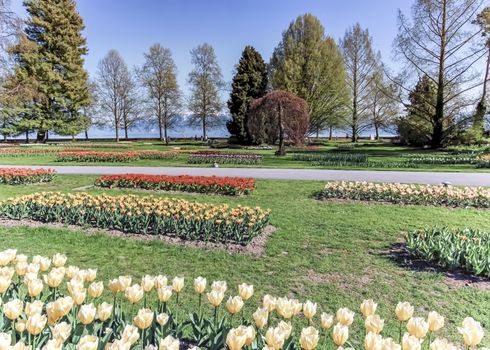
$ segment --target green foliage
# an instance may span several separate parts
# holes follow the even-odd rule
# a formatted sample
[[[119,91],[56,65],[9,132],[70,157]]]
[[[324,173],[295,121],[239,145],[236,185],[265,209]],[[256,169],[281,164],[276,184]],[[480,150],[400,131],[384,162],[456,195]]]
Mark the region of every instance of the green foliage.
[[[247,128],[247,114],[252,100],[264,96],[266,92],[268,82],[267,67],[261,55],[251,46],[246,46],[243,52],[239,62],[236,68],[236,72],[232,82],[232,89],[228,103],[228,107],[232,118],[227,124],[227,128],[231,135],[236,137],[240,143],[245,143],[249,141],[250,137]]]
[[[490,276],[490,233],[478,230],[466,229],[451,230],[447,228],[433,228],[417,231],[413,231],[406,235],[406,247],[410,254],[414,256],[430,262],[434,262],[442,266],[451,270],[458,269],[463,269],[473,274],[477,275]]]

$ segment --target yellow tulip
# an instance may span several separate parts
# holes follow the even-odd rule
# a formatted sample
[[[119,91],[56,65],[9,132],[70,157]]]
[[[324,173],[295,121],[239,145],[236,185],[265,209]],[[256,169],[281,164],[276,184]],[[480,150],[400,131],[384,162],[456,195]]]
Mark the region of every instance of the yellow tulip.
[[[194,279],[194,288],[196,293],[201,294],[205,291],[207,282],[206,278],[200,276]]]
[[[406,321],[410,319],[412,317],[414,310],[413,306],[409,305],[411,304],[407,302],[399,302],[396,307],[395,312],[396,315],[399,321]]]
[[[259,307],[253,314],[252,316],[258,329],[261,329],[265,327],[265,325],[267,325],[269,314],[268,310],[265,308],[261,308]]]
[[[339,308],[336,314],[337,321],[341,324],[345,326],[350,326],[353,322],[354,317],[355,313],[347,308]]]
[[[64,278],[65,273],[64,268],[55,268],[50,271],[48,275],[45,276],[45,282],[49,287],[54,288],[58,288],[59,286],[62,282]]]
[[[20,319],[15,322],[15,328],[17,332],[22,333],[25,331],[26,327],[26,321],[21,319]]]
[[[99,281],[101,282],[92,282],[89,286],[87,290],[88,293],[90,297],[95,298],[97,298],[101,296],[103,292],[104,288],[103,282]]]
[[[15,350],[32,350],[32,346],[30,345],[26,345],[23,341],[19,341],[10,349]]]
[[[367,350],[382,350],[383,340],[381,336],[381,335],[372,332],[368,332],[365,337],[364,342],[364,349]]]
[[[97,350],[98,346],[99,339],[95,336],[90,335],[86,335],[82,337],[77,345],[76,349],[79,350]]]
[[[87,325],[93,322],[95,318],[96,312],[97,311],[94,305],[92,304],[86,304],[81,306],[79,311],[78,313],[78,317],[82,324]]]
[[[26,328],[29,333],[33,335],[37,335],[41,333],[45,326],[47,322],[47,317],[44,315],[38,314],[34,314],[28,318],[26,325]]]
[[[144,294],[143,288],[138,284],[133,285],[133,286],[126,288],[125,293],[125,295],[128,300],[131,304],[135,304],[137,303],[143,298]]]
[[[372,299],[368,299],[363,301],[360,308],[362,314],[365,318],[369,316],[373,315],[376,313],[377,305]]]
[[[246,328],[246,337],[245,346],[249,346],[252,344],[256,337],[256,332],[254,327],[252,326],[244,327],[246,326],[240,326]]]
[[[52,328],[52,332],[53,338],[57,340],[61,343],[63,343],[68,339],[70,335],[72,330],[71,325],[65,322],[60,322],[62,323],[57,324]]]
[[[243,283],[238,286],[239,295],[242,299],[242,300],[246,301],[252,297],[254,293],[254,289],[253,285],[250,285]]]
[[[111,292],[115,294],[121,292],[121,286],[119,280],[119,279],[115,278],[117,279],[113,279],[108,282],[108,288]]]
[[[283,330],[278,327],[272,327],[267,330],[267,331],[265,335],[265,339],[267,346],[271,349],[277,350],[282,349],[283,346],[285,341],[285,334]]]
[[[240,312],[243,307],[244,303],[241,297],[240,296],[236,296],[232,297],[230,296],[226,303],[226,307],[228,312],[233,315],[239,312]]]
[[[120,276],[118,277],[119,287],[119,291],[121,292],[125,292],[128,287],[130,286],[132,281],[132,277],[130,276]]]
[[[61,317],[68,315],[68,314],[71,310],[74,304],[75,304],[73,298],[69,296],[65,297],[64,297],[57,299],[54,303],[54,309],[55,313],[59,315]]]
[[[221,303],[224,297],[224,293],[213,289],[211,292],[208,292],[207,295],[208,300],[211,305],[215,307],[218,307]]]
[[[41,257],[41,258],[38,263],[39,265],[39,270],[42,272],[44,272],[48,270],[51,264],[51,260],[49,258],[45,257]]]
[[[382,320],[379,316],[380,315],[375,315],[370,315],[366,317],[365,322],[365,327],[367,331],[367,332],[371,332],[376,334],[380,334],[384,327],[384,320]]]
[[[113,309],[113,305],[106,302],[104,302],[97,306],[97,313],[99,320],[103,322],[107,320],[112,314]]]
[[[462,327],[458,327],[458,332],[463,336],[464,342],[468,347],[474,347],[478,345],[481,341],[484,335],[484,331],[483,328],[479,322],[475,320],[471,317],[466,317],[462,323]]]
[[[84,302],[86,298],[86,290],[84,289],[75,289],[77,290],[73,290],[73,291],[71,294],[72,299],[75,305],[82,305]]]
[[[138,341],[139,337],[139,333],[138,328],[132,325],[127,325],[124,329],[121,338],[123,341],[128,343],[132,345]]]
[[[89,283],[93,282],[96,278],[97,274],[97,269],[88,269],[84,271],[84,281],[88,283]]]
[[[421,344],[420,339],[407,333],[405,333],[402,339],[402,350],[421,350]]]
[[[319,338],[319,333],[317,329],[311,326],[306,328],[302,329],[300,337],[300,344],[303,349],[308,350],[312,350],[316,348],[318,344]]]
[[[176,275],[172,281],[172,288],[176,293],[180,293],[184,287],[184,278],[182,277],[177,277]]]
[[[245,343],[247,339],[247,334],[246,327],[241,326],[243,327],[233,328],[228,332],[226,339],[226,343],[228,346],[229,350],[241,350],[245,345]]]
[[[155,284],[155,280],[153,276],[148,275],[144,275],[141,282],[142,289],[143,287],[144,292],[149,292],[153,289]]]
[[[172,291],[173,291],[171,286],[164,286],[157,289],[157,291],[158,297],[160,302],[166,302],[170,299],[172,295]]]
[[[160,340],[159,346],[159,350],[179,350],[180,348],[180,344],[179,340],[176,339],[169,335],[165,338]]]
[[[453,344],[449,342],[445,339],[440,339],[436,338],[430,345],[430,350],[458,350],[458,348]],[[485,348],[481,349],[484,350],[484,349]]]
[[[227,285],[226,281],[213,281],[212,286],[211,284],[211,289],[217,291],[222,292],[220,293],[225,293],[227,289]]]
[[[54,266],[57,267],[63,267],[65,264],[67,260],[67,257],[63,254],[57,253],[53,255],[52,260]]]
[[[152,311],[150,309],[144,308],[139,310],[136,316],[135,318],[134,316],[133,322],[139,329],[143,330],[149,328],[153,322],[154,315]]]
[[[394,342],[392,338],[386,338],[382,340],[382,343],[381,350],[401,350],[401,345],[400,345],[395,342]]]
[[[8,333],[2,333],[4,332],[0,333],[0,349],[5,350],[9,349],[11,345],[11,335]]]
[[[25,306],[25,310],[26,316],[30,317],[31,316],[35,314],[41,314],[43,309],[44,303],[40,300],[36,300],[32,302],[27,302]]]
[[[430,331],[435,332],[441,329],[444,325],[444,317],[438,313],[434,311],[430,311],[428,316],[428,320],[429,328]]]
[[[156,320],[158,324],[162,327],[163,327],[167,324],[169,319],[169,315],[165,313],[161,313],[157,315]]]
[[[266,294],[263,298],[263,306],[270,312],[274,311],[276,308],[277,299],[274,297],[270,295]]]
[[[18,318],[22,313],[23,309],[23,302],[18,299],[14,299],[4,304],[3,305],[3,311],[6,317],[10,319],[10,320],[14,320]]]
[[[63,343],[56,339],[49,339],[45,344],[41,350],[62,350]]]
[[[419,339],[421,339],[425,337],[429,329],[429,325],[423,318],[417,317],[412,317],[407,323],[407,327],[406,327],[410,335],[411,335]]]
[[[303,305],[303,313],[306,319],[311,320],[315,315],[317,311],[317,304],[307,300]]]
[[[69,265],[65,272],[68,279],[72,279],[80,270],[77,266],[73,266]]]
[[[35,297],[39,296],[43,289],[43,281],[40,279],[32,279],[34,280],[30,280],[27,284],[28,293],[30,297]]]
[[[167,286],[168,282],[167,277],[162,275],[157,275],[154,280],[155,284],[155,288],[161,288]]]
[[[27,273],[27,269],[28,265],[27,262],[21,262],[23,261],[16,263],[15,267],[15,271],[18,276],[23,276]]]
[[[333,324],[334,320],[334,316],[326,313],[322,313],[321,316],[321,325],[324,330],[326,330],[330,328]]]
[[[284,298],[278,298],[276,302],[276,308],[279,315],[285,319],[289,319],[293,317],[295,312],[295,303],[292,299]]]
[[[290,336],[292,332],[292,326],[290,322],[280,321],[277,327],[281,329],[284,333],[285,337],[285,339],[288,339]]]
[[[349,334],[349,330],[347,326],[340,323],[338,323],[333,327],[333,331],[332,336],[334,342],[337,346],[341,346],[347,341]]]

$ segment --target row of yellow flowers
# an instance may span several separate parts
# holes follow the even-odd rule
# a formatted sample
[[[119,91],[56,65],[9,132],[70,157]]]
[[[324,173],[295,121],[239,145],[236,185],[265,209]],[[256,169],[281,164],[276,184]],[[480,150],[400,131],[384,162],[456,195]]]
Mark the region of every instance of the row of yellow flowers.
[[[81,192],[72,194],[56,192],[41,192],[5,200],[0,202],[0,216],[16,219],[29,219],[45,222],[58,222],[77,225],[87,225],[107,229],[118,229],[125,232],[136,233],[174,235],[183,239],[225,242],[247,243],[256,235],[260,234],[269,221],[269,210],[263,210],[258,207],[252,208],[239,205],[233,208],[225,204],[220,205],[192,202],[180,199],[148,196],[122,195],[118,196],[100,195],[93,195]]]
[[[214,281],[208,290],[208,281],[203,277],[194,278],[193,288],[199,297],[198,311],[186,318],[179,314],[179,300],[186,283],[183,277],[177,276],[170,280],[164,275],[145,276],[136,284],[131,276],[120,276],[107,282],[97,281],[97,270],[66,266],[67,256],[57,253],[51,258],[36,255],[31,259],[13,249],[0,252],[0,291],[3,303],[1,310],[3,320],[0,324],[0,349],[31,349],[56,350],[64,348],[81,350],[112,349],[144,349],[176,350],[182,347],[232,350],[251,349],[277,350],[284,349],[300,349],[311,350],[321,347],[350,347],[350,328],[356,316],[354,311],[344,308],[338,309],[335,314],[320,312],[318,304],[308,300],[302,303],[295,299],[265,295],[250,320],[244,319],[243,310],[254,294],[254,286],[243,283],[238,286],[237,295],[231,295],[224,301],[228,286],[226,281]],[[400,302],[394,312],[401,331],[394,338],[382,335],[386,322],[377,313],[377,304],[372,300],[364,300],[360,307],[366,333],[363,346],[365,350],[421,350],[423,341],[432,350],[456,350],[458,346],[436,336],[446,323],[444,317],[433,310],[426,318],[414,316],[414,307],[407,302]],[[484,336],[483,326],[477,321],[469,317],[464,319],[458,330],[466,347],[478,347]],[[293,330],[293,320],[300,317],[307,319],[309,326]],[[213,310],[211,314],[203,310],[202,299],[204,295]],[[103,295],[106,288],[111,292],[112,304]],[[219,316],[222,303],[227,315]],[[233,328],[234,315],[240,324]],[[156,295],[156,304],[147,298]]]

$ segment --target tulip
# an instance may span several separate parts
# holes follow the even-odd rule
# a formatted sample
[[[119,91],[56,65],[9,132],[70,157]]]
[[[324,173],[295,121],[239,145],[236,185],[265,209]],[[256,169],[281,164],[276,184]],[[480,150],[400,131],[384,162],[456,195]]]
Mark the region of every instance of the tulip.
[[[97,306],[97,313],[99,320],[103,322],[107,320],[112,314],[113,309],[113,305],[106,302],[104,302]]]
[[[119,281],[119,279],[113,279],[108,282],[108,288],[113,294],[117,294],[117,293],[121,292],[121,288]]]
[[[214,290],[224,293],[225,293],[227,289],[227,285],[226,281],[213,281],[212,286],[211,284],[211,289]]]
[[[245,345],[245,343],[247,339],[246,327],[240,327],[236,328],[232,328],[228,333],[226,339],[226,343],[228,346],[229,350],[241,350]]]
[[[395,342],[394,342],[392,338],[387,338],[382,340],[382,345],[381,350],[401,350],[401,345],[400,345]]]
[[[25,306],[25,312],[28,317],[32,316],[35,314],[41,314],[43,309],[44,304],[43,302],[39,300],[36,300],[32,302],[27,302]]]
[[[148,293],[149,292],[154,288],[155,284],[155,279],[154,277],[149,275],[144,275],[141,282],[142,289],[143,287],[144,292]]]
[[[40,279],[32,279],[34,280],[30,280],[27,285],[29,297],[37,297],[42,292],[43,288],[43,281]]]
[[[15,323],[15,328],[17,332],[22,333],[25,331],[26,327],[26,321],[21,319],[20,319],[16,322]]]
[[[24,254],[17,254],[14,260],[16,263],[21,262],[27,262],[28,260],[28,256]]]
[[[382,339],[381,335],[372,332],[368,332],[365,337],[364,342],[364,349],[367,350],[381,350],[382,348],[382,343],[383,339]]]
[[[86,335],[82,337],[77,345],[76,350],[97,350],[98,346],[98,338],[95,336],[90,335]]]
[[[172,287],[170,286],[164,286],[157,289],[157,293],[158,295],[159,301],[164,303],[168,302],[168,301],[172,295]]]
[[[96,278],[97,274],[97,269],[86,269],[84,275],[84,281],[88,283],[89,283],[93,282]]]
[[[475,320],[471,317],[466,317],[462,323],[462,327],[458,327],[458,332],[463,336],[464,342],[468,347],[474,347],[478,345],[481,341],[484,335],[484,331],[480,323]]]
[[[176,275],[172,281],[172,288],[177,294],[181,292],[184,287],[184,278],[182,277],[177,277]]]
[[[249,300],[253,295],[254,293],[254,289],[253,285],[250,285],[243,283],[238,286],[239,296],[245,301]]]
[[[167,324],[169,319],[169,315],[165,313],[161,313],[157,315],[156,320],[158,324],[162,327],[163,327]]]
[[[135,304],[137,303],[143,298],[144,294],[143,288],[138,284],[134,284],[134,285],[125,289],[125,295],[128,300],[131,304]]]
[[[51,260],[50,259],[45,257],[41,257],[40,261],[38,262],[40,271],[43,272],[47,271],[49,268],[51,264]]]
[[[308,350],[312,350],[316,348],[318,344],[319,338],[319,333],[317,329],[311,326],[306,328],[302,329],[300,337],[300,344],[303,349]]]
[[[201,294],[205,291],[207,282],[206,280],[207,279],[200,276],[194,279],[194,287],[195,291],[197,294]]]
[[[29,333],[33,335],[37,335],[41,333],[45,326],[47,322],[47,317],[44,315],[38,314],[34,314],[28,318],[26,325],[26,328]]]
[[[124,329],[122,334],[121,339],[124,342],[130,343],[132,346],[139,338],[139,333],[138,328],[132,325],[126,325]]]
[[[419,339],[421,339],[425,337],[429,329],[429,325],[423,318],[417,317],[412,317],[407,323],[407,329],[410,335],[411,335]]]
[[[72,279],[80,270],[78,267],[70,265],[66,270],[66,275],[68,279]]]
[[[303,305],[303,313],[306,318],[311,322],[312,317],[313,318],[317,311],[317,304],[312,302],[308,300]]]
[[[365,327],[367,331],[367,332],[371,332],[377,334],[378,334],[383,330],[384,324],[384,320],[383,320],[378,316],[380,315],[370,315],[366,317],[365,322]]]
[[[57,253],[53,255],[52,260],[54,266],[57,267],[62,267],[65,265],[67,258],[65,255],[58,253]]]
[[[224,297],[224,293],[213,289],[211,292],[208,292],[207,295],[208,300],[210,304],[216,308],[220,305]]]
[[[444,325],[444,317],[438,313],[434,311],[430,311],[432,312],[429,312],[428,319],[429,329],[431,332],[435,332],[441,329]]]
[[[2,294],[6,292],[7,291],[11,284],[11,278],[9,278],[4,276],[0,276],[0,294]]]
[[[348,326],[352,324],[353,322],[354,317],[355,313],[347,308],[341,308],[337,311],[336,316],[336,317],[339,323],[345,326]]]
[[[73,290],[73,292],[71,294],[72,299],[75,305],[82,305],[84,302],[86,298],[86,293],[85,289],[76,289],[78,290]]]
[[[340,323],[338,323],[333,327],[333,331],[332,336],[334,342],[337,346],[341,346],[347,341],[349,334],[349,330],[347,326]]]
[[[243,307],[244,303],[241,297],[239,296],[232,297],[230,296],[226,303],[226,307],[228,312],[232,315],[233,315],[241,311]]]
[[[103,282],[92,282],[89,286],[87,290],[88,293],[90,297],[94,298],[94,299],[99,297],[102,295],[104,288]]]
[[[269,328],[266,333],[265,338],[266,343],[269,348],[272,349],[277,350],[282,349],[283,346],[285,341],[285,334],[283,330],[282,331],[279,327],[275,327],[273,328]]]
[[[324,330],[326,330],[330,328],[333,324],[334,320],[334,316],[326,313],[322,313],[321,316],[321,325]]]
[[[32,346],[28,345],[21,341],[19,341],[10,349],[15,350],[32,350]]]
[[[54,302],[54,309],[56,313],[56,314],[60,315],[60,317],[66,316],[71,310],[74,304],[74,301],[72,297],[68,296],[67,297],[63,297],[58,299]]]
[[[167,286],[168,281],[166,276],[161,275],[157,275],[154,279],[155,284],[155,288],[161,288]]]
[[[55,339],[49,339],[45,344],[41,350],[62,350],[62,347],[63,345],[59,340]]]
[[[399,302],[396,307],[395,312],[396,315],[399,321],[406,321],[410,319],[412,317],[414,310],[413,306],[412,306],[407,302]]]
[[[265,308],[261,308],[259,307],[253,314],[252,316],[258,329],[260,329],[264,328],[268,321],[269,313],[267,309]]]
[[[3,311],[6,317],[11,320],[13,321],[17,319],[22,313],[23,309],[23,302],[18,299],[14,299],[4,304],[3,305]]]
[[[4,350],[5,349],[9,349],[11,345],[11,335],[7,333],[2,333],[4,332],[0,333],[0,349]]]
[[[453,344],[449,342],[445,339],[435,339],[430,345],[430,350],[457,350],[458,348]]]
[[[27,265],[27,273],[32,273],[36,274],[38,273],[40,269],[40,265],[36,263],[32,263]]]
[[[119,292],[125,292],[127,288],[131,285],[132,279],[132,277],[130,276],[119,276],[118,278],[119,288]]]
[[[278,328],[279,328],[284,332],[285,338],[286,339],[288,339],[290,336],[292,332],[292,327],[291,323],[283,321],[280,321],[278,324]]]
[[[18,276],[23,276],[27,273],[27,269],[28,265],[27,262],[21,262],[23,261],[16,263],[15,267],[15,271]]]
[[[418,338],[407,333],[405,333],[402,339],[402,350],[421,350],[421,342]]]
[[[294,301],[287,298],[278,298],[276,302],[276,308],[279,315],[285,319],[291,319],[293,316],[295,312],[295,305]]]
[[[270,295],[266,294],[263,298],[263,306],[270,312],[274,311],[276,308],[277,299],[274,297]]]
[[[45,276],[45,281],[47,285],[51,288],[58,288],[59,286],[62,282],[65,274],[64,269],[60,268],[55,268],[51,270],[47,276]]]
[[[64,343],[69,337],[71,333],[71,325],[65,322],[60,322],[62,323],[57,324],[52,328],[52,332],[53,338],[57,340],[61,343]]]
[[[78,317],[82,324],[87,325],[93,322],[97,311],[94,305],[92,304],[86,304],[81,306],[79,311],[78,313]]]
[[[149,309],[145,308],[139,310],[136,316],[135,318],[134,316],[133,322],[139,329],[144,330],[150,327],[153,322],[153,318],[154,316],[153,312]]]
[[[169,335],[165,338],[160,340],[159,346],[159,350],[179,350],[180,348],[180,344],[179,340],[176,339]]]
[[[256,337],[256,332],[254,327],[252,326],[244,327],[246,326],[240,326],[246,328],[246,337],[245,346],[251,346]]]
[[[365,318],[367,317],[375,314],[377,307],[377,303],[373,303],[375,302],[371,299],[369,299],[363,301],[360,308],[362,314]]]

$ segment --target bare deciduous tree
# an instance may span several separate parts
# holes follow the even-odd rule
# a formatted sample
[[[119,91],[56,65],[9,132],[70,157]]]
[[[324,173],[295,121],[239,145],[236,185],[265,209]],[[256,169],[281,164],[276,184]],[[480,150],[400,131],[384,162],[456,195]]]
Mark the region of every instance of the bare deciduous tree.
[[[168,145],[168,130],[174,126],[179,117],[181,110],[181,99],[182,95],[177,82],[177,69],[173,59],[170,49],[162,47],[160,44],[154,44],[144,56],[146,61],[138,71],[138,75],[143,85],[147,91],[147,97],[151,112],[156,117],[158,125],[160,140],[165,141]]]

